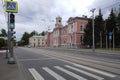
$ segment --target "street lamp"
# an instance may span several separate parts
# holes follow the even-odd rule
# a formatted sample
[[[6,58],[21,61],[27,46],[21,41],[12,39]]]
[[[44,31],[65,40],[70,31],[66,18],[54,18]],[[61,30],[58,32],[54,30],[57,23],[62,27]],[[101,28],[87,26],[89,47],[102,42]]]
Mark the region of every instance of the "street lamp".
[[[94,12],[96,9],[95,8],[89,11],[93,12],[92,13],[92,22],[93,34],[92,32],[93,38],[93,42],[92,49],[94,53],[95,51],[95,45],[94,41],[95,43],[94,38]]]

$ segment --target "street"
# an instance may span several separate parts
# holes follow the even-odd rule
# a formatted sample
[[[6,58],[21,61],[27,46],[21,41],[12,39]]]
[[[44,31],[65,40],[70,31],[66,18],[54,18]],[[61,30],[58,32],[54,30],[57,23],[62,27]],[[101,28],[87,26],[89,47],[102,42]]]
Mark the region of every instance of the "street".
[[[97,52],[97,53],[88,52],[84,51],[81,51],[77,49],[71,49],[53,48],[33,48],[21,47],[17,47],[19,48],[15,48],[15,55],[19,68],[21,75],[21,79],[24,80],[120,80],[119,75],[120,77],[120,59],[117,53],[113,55],[114,54],[107,54],[103,53],[101,54]]]

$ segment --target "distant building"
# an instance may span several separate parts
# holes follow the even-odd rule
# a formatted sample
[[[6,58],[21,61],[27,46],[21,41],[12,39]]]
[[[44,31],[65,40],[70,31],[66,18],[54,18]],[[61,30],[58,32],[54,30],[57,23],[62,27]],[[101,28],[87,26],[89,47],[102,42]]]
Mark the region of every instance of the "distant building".
[[[57,17],[56,20],[55,28],[54,28],[53,32],[47,32],[45,36],[45,39],[46,47],[61,47],[74,48],[78,48],[83,46],[84,28],[85,29],[88,22],[88,20],[87,16],[82,16],[84,17],[70,17],[67,22],[69,24],[65,26],[62,25],[62,19],[61,17]]]
[[[34,37],[30,37],[29,40],[29,46],[34,47],[44,47],[45,45],[45,37],[43,36],[32,36]]]

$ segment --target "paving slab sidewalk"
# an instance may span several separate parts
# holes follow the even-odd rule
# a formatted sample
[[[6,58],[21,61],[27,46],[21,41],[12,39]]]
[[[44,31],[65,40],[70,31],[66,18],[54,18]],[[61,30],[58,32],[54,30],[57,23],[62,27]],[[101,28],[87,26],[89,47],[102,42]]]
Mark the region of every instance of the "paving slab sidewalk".
[[[6,53],[4,52],[6,51],[0,51],[0,80],[20,80],[20,73],[18,67],[18,65],[16,64],[7,64],[8,59],[5,58]]]

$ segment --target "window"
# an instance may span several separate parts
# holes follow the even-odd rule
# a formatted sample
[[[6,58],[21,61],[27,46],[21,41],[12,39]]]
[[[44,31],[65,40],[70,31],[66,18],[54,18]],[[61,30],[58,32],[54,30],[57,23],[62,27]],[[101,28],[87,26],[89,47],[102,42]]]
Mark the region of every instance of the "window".
[[[81,24],[80,29],[80,31],[83,31],[83,26]]]
[[[73,32],[73,25],[71,25],[71,32]]]
[[[61,20],[58,21],[61,22]]]
[[[82,42],[83,38],[82,34],[80,38],[81,44]]]

